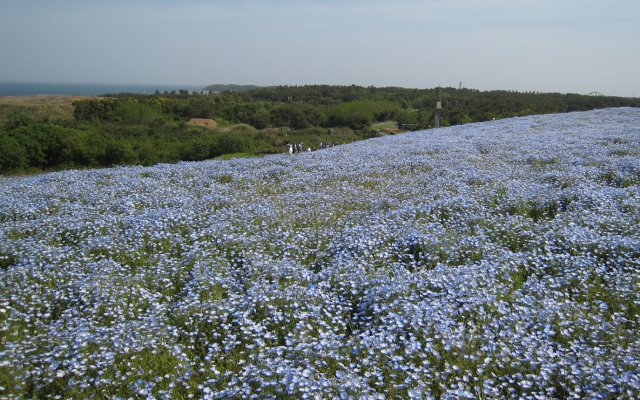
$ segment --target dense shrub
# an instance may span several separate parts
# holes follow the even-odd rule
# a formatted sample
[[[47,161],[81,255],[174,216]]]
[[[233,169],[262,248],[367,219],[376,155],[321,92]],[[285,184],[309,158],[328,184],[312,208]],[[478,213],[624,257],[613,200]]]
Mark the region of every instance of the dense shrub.
[[[9,171],[22,170],[27,166],[28,158],[24,148],[17,139],[5,133],[0,133],[0,171]]]
[[[115,94],[108,97],[80,100],[73,103],[73,121],[70,110],[62,111],[49,108],[48,114],[39,107],[9,107],[4,103],[0,109],[0,132],[3,136],[0,173],[141,163],[147,165],[159,162],[172,162],[180,160],[199,160],[216,156],[231,150],[261,154],[284,152],[288,143],[302,143],[315,149],[322,143],[342,143],[381,135],[377,129],[369,129],[373,122],[394,119],[400,129],[413,130],[430,128],[432,121],[436,90],[347,86],[310,85],[271,87],[242,92],[226,92],[210,95],[190,94],[186,91],[151,95],[137,94]],[[442,92],[441,126],[549,112],[561,112],[613,106],[640,106],[640,100],[612,97],[508,92],[504,91],[481,92],[476,90],[444,88]],[[216,119],[219,129],[194,128],[186,122],[193,117]]]

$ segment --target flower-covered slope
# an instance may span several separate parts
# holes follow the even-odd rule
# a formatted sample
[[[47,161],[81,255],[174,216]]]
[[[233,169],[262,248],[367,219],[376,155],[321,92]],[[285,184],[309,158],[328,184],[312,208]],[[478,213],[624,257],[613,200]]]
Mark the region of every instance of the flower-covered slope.
[[[385,137],[309,153],[237,160],[64,172],[0,180],[0,397],[188,398],[336,398],[634,398],[640,390],[640,109],[609,110],[509,119]]]

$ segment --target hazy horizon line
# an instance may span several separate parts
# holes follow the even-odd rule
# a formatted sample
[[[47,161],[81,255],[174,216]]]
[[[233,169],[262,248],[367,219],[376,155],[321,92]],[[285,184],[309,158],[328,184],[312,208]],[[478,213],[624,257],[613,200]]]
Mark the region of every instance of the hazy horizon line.
[[[224,85],[247,86],[255,86],[265,88],[269,87],[290,86],[352,86],[382,88],[394,88],[426,90],[439,88],[475,90],[482,92],[503,91],[521,93],[558,94],[566,94],[589,95],[595,92],[607,97],[638,98],[637,96],[626,96],[603,93],[597,90],[586,93],[551,91],[528,89],[499,88],[485,89],[455,85],[440,85],[429,87],[413,87],[398,85],[378,85],[374,84],[366,85],[354,83],[289,83],[267,84],[243,83],[214,83],[204,84],[182,83],[132,83],[84,82],[54,81],[12,81],[0,80],[0,85],[53,85],[86,86],[141,87],[152,87],[156,86],[161,88],[192,89],[198,88],[202,90],[209,86]]]

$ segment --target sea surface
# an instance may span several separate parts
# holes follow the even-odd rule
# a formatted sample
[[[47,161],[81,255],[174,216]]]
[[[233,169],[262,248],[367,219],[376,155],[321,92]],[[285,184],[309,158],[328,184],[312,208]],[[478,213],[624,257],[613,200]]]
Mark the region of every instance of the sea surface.
[[[182,89],[193,91],[200,91],[204,86],[182,85],[140,85],[132,84],[128,85],[122,84],[80,84],[58,83],[28,83],[0,82],[0,96],[52,95],[72,95],[95,96],[104,94],[127,93],[132,93],[153,94],[156,90],[162,93],[165,92],[178,91]]]

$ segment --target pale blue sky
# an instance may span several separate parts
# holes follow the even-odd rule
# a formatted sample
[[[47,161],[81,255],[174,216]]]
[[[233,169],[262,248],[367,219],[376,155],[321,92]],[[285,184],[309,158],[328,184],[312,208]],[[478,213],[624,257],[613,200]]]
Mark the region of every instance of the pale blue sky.
[[[440,85],[457,87],[459,82],[470,88],[588,93],[594,91],[609,95],[640,96],[640,0],[423,0],[370,1],[358,0],[276,0],[272,1],[190,0],[0,0],[0,81],[81,83],[164,84],[205,85],[215,83],[272,85],[281,84],[349,84],[425,88]]]

